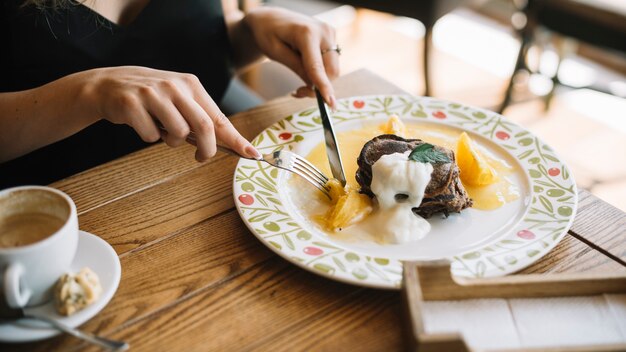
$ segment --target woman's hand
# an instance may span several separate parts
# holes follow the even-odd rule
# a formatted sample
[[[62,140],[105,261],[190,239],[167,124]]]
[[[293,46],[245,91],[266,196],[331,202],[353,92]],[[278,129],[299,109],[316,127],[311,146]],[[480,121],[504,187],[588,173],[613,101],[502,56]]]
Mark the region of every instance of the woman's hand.
[[[126,124],[132,127],[145,142],[155,142],[161,138],[170,146],[175,147],[183,144],[191,131],[195,133],[196,157],[197,161],[203,161],[215,155],[217,139],[243,156],[256,158],[261,154],[238,132],[205,90],[196,76],[192,75],[139,67],[128,66],[126,67],[105,68],[88,71],[93,75],[83,90],[85,98],[94,109],[91,113],[117,124]],[[168,132],[160,131],[155,121],[156,119]]]
[[[271,59],[283,63],[301,77],[307,85],[298,89],[295,95],[299,97],[306,96],[313,96],[312,85],[318,88],[328,105],[335,109],[336,102],[333,88],[330,81],[339,75],[338,52],[330,50],[323,54],[321,53],[336,46],[335,31],[330,25],[309,17],[286,10],[278,8],[260,7],[249,12],[243,20],[248,26],[260,50]]]

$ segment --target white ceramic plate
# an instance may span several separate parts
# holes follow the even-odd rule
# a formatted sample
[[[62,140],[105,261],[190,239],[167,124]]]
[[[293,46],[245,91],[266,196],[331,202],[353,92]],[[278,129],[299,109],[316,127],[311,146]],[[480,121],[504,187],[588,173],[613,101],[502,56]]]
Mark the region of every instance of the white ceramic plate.
[[[80,230],[77,253],[71,265],[71,271],[76,272],[85,267],[89,267],[99,276],[103,291],[101,297],[91,305],[69,317],[58,315],[52,302],[39,306],[26,309],[27,313],[50,317],[70,327],[77,327],[89,320],[104,308],[111,299],[116,291],[121,277],[121,267],[119,259],[113,248],[105,241],[99,237]],[[24,342],[40,340],[52,337],[62,333],[58,330],[50,327],[45,323],[29,320],[24,320],[11,324],[0,324],[0,342]]]
[[[234,178],[234,198],[240,215],[252,233],[271,249],[293,263],[313,272],[341,281],[364,286],[383,288],[399,288],[402,270],[400,260],[426,260],[446,258],[452,260],[452,274],[469,277],[488,277],[508,274],[528,266],[549,252],[566,234],[574,218],[577,202],[577,191],[575,183],[567,167],[550,147],[531,133],[500,115],[489,111],[431,98],[395,95],[391,96],[364,96],[340,100],[333,120],[337,132],[354,130],[373,123],[386,121],[391,114],[396,114],[407,124],[419,124],[425,128],[433,124],[443,124],[450,128],[466,131],[503,157],[511,160],[519,171],[516,176],[521,189],[521,198],[491,212],[469,209],[445,219],[437,218],[429,219],[433,229],[423,240],[407,245],[382,245],[369,241],[346,241],[324,232],[303,214],[298,196],[306,185],[291,179],[292,175],[263,163],[242,159],[237,166]],[[315,107],[289,116],[262,132],[253,142],[262,152],[267,153],[280,148],[287,148],[305,157],[323,138],[319,113]]]

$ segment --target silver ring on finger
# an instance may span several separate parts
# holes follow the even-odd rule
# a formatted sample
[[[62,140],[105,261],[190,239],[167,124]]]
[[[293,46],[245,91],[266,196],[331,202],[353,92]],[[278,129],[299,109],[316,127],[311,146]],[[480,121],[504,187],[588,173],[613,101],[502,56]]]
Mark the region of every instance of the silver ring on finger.
[[[325,49],[324,48],[321,52],[322,56],[323,55],[329,52],[335,52],[339,55],[341,55],[342,51],[341,47],[339,45],[335,45],[329,48]]]

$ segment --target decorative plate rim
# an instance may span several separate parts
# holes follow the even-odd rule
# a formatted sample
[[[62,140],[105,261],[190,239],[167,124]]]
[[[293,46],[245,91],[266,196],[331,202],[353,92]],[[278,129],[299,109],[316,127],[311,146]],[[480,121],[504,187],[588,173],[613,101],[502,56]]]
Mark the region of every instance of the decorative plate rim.
[[[577,211],[578,195],[576,183],[567,166],[556,152],[538,137],[523,127],[494,112],[441,99],[408,95],[382,95],[353,96],[338,100],[337,124],[396,113],[404,120],[411,119],[424,122],[434,122],[463,129],[479,134],[500,146],[519,162],[530,183],[531,204],[521,220],[505,235],[477,249],[451,257],[453,274],[468,277],[485,277],[506,275],[526,268],[551,251],[567,233],[573,222]],[[400,289],[402,276],[402,266],[399,260],[373,257],[345,249],[311,233],[287,212],[276,184],[279,174],[278,170],[260,162],[240,159],[233,175],[233,196],[237,211],[248,229],[264,244],[281,257],[309,271],[341,282],[374,288]],[[318,108],[312,107],[292,114],[269,126],[253,139],[253,144],[261,149],[289,147],[304,140],[303,134],[320,130]],[[553,221],[559,226],[554,228],[545,228]],[[256,202],[266,208],[249,207]],[[398,103],[402,110],[395,111],[394,102]],[[281,231],[281,226],[287,226],[290,231]],[[282,238],[281,244],[271,238]]]

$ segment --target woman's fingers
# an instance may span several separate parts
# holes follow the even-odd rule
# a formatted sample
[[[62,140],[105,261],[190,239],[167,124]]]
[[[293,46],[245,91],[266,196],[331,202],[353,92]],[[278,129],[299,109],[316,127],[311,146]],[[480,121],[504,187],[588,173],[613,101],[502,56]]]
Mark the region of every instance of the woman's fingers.
[[[175,104],[185,118],[194,133],[195,139],[194,145],[197,147],[195,158],[199,161],[204,161],[214,156],[217,150],[216,147],[216,142],[215,129],[211,119],[206,112],[193,98],[193,95],[175,98]]]
[[[297,98],[302,98],[306,97],[315,98],[315,94],[312,88],[305,86],[301,86],[303,87],[299,87],[296,91],[292,93],[292,97],[293,96]]]
[[[135,130],[142,140],[149,143],[157,142],[162,135],[158,129],[155,125],[153,119],[143,105],[138,102],[127,112],[133,117],[131,126]]]
[[[301,57],[295,51],[280,40],[276,38],[273,46],[273,50],[270,57],[272,59],[279,61],[285,65],[298,75],[306,84],[312,84],[312,82],[309,78],[306,71],[305,71]]]
[[[194,88],[194,95],[197,102],[208,115],[210,119],[202,123],[202,127],[207,127],[209,122],[213,129],[215,137],[242,156],[259,159],[261,155],[256,148],[237,131],[228,118],[224,115],[216,104],[202,86],[198,83]],[[195,127],[192,123],[192,129],[196,131]]]
[[[320,40],[316,40],[314,35],[305,35],[300,43],[300,50],[305,71],[312,82],[320,91],[324,99],[329,106],[334,109],[336,103],[334,95],[334,90],[326,73],[324,63],[321,52],[320,44]]]
[[[335,50],[336,44],[331,44],[330,40],[326,39],[327,40],[322,40],[322,57],[326,73],[330,80],[333,80],[338,77],[340,72],[339,65],[339,53]]]
[[[170,96],[178,94],[176,88],[172,86],[168,86],[167,91],[163,91],[159,93],[151,87],[143,88],[140,94],[143,96],[146,106],[146,108],[152,116],[159,123],[165,128],[166,132],[161,135],[168,146],[175,147],[184,144],[186,139],[190,132],[190,127],[186,120],[178,109],[174,104]]]

